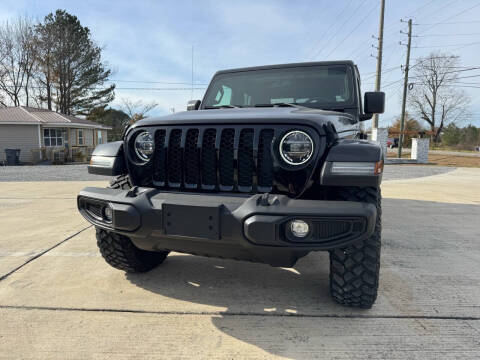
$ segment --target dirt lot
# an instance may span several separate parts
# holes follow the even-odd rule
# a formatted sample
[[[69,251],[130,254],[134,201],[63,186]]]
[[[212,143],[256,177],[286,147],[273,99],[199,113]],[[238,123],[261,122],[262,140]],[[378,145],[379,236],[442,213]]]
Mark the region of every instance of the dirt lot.
[[[457,167],[480,167],[480,157],[475,156],[462,156],[446,154],[429,153],[429,161],[430,165],[446,166]],[[388,157],[393,158],[397,158],[397,153],[388,152]],[[406,153],[404,157],[408,158],[411,156]]]
[[[34,182],[0,182],[0,359],[127,359],[150,358],[181,359],[423,359],[480,359],[480,245],[478,238],[478,220],[480,216],[480,169],[461,168],[417,178],[397,178],[384,182],[382,263],[379,297],[372,310],[365,311],[341,307],[333,302],[328,293],[329,265],[327,252],[313,253],[302,259],[292,268],[275,268],[265,265],[199,257],[172,253],[160,267],[148,273],[127,275],[108,266],[99,255],[95,244],[94,229],[77,213],[75,200],[77,192],[85,186],[106,186],[106,181]],[[401,166],[394,169],[411,171],[413,167]]]

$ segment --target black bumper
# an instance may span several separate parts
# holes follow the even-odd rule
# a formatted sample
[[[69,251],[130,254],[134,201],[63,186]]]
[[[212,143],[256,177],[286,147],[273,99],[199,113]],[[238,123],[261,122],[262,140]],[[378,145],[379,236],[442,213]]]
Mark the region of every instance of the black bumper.
[[[249,197],[218,195],[163,192],[149,188],[135,188],[129,191],[123,190],[89,187],[81,191],[77,200],[79,210],[86,219],[96,226],[128,236],[137,247],[147,250],[169,250],[193,254],[267,263],[276,266],[292,266],[301,257],[314,250],[327,250],[347,245],[352,242],[369,237],[372,233],[375,225],[376,209],[372,204],[354,202],[298,200],[282,195],[254,195]],[[292,218],[306,221],[310,226],[310,233],[304,238],[297,238],[290,231],[289,222]],[[104,211],[105,205],[112,208],[113,216],[110,222],[105,220]]]

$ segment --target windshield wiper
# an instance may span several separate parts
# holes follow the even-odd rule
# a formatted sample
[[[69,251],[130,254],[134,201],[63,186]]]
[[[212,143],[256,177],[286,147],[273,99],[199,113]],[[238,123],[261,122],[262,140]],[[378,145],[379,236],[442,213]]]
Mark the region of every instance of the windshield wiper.
[[[291,107],[301,108],[305,107],[295,102],[289,103],[279,102],[281,103],[265,104],[255,104],[254,107]]]
[[[231,108],[239,108],[242,106],[234,105],[222,105],[218,106],[205,106],[205,109],[214,109]]]

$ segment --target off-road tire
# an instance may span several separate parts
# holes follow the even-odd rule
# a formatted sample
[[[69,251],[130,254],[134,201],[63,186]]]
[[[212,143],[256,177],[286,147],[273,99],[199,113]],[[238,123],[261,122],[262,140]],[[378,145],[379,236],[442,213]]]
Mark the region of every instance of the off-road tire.
[[[131,188],[132,184],[128,175],[121,175],[113,178],[110,182],[108,187],[110,188],[117,189],[122,189],[127,190]]]
[[[128,237],[98,228],[96,228],[97,245],[102,256],[108,264],[117,269],[129,272],[145,272],[154,268],[163,262],[169,253],[168,251],[156,252],[147,251],[137,248]],[[122,189],[130,189],[132,186],[128,175],[123,175],[115,178],[110,182],[109,188]]]
[[[347,306],[363,308],[368,309],[372,307],[377,297],[377,293],[379,282],[380,256],[381,248],[381,192],[379,188],[366,188],[346,187],[338,190],[336,196],[337,200],[364,202],[370,203],[375,205],[377,209],[376,225],[373,233],[368,239],[356,242],[344,248],[341,248],[330,251],[330,291],[334,300],[340,304]]]

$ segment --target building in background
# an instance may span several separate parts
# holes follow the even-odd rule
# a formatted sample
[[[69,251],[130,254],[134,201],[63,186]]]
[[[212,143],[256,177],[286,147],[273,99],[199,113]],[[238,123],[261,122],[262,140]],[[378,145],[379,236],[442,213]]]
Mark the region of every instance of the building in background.
[[[0,162],[6,161],[5,149],[20,149],[20,162],[33,164],[46,160],[54,162],[83,162],[87,161],[96,145],[107,142],[107,131],[112,128],[91,121],[42,109],[21,106],[19,107],[8,107],[0,108]]]

